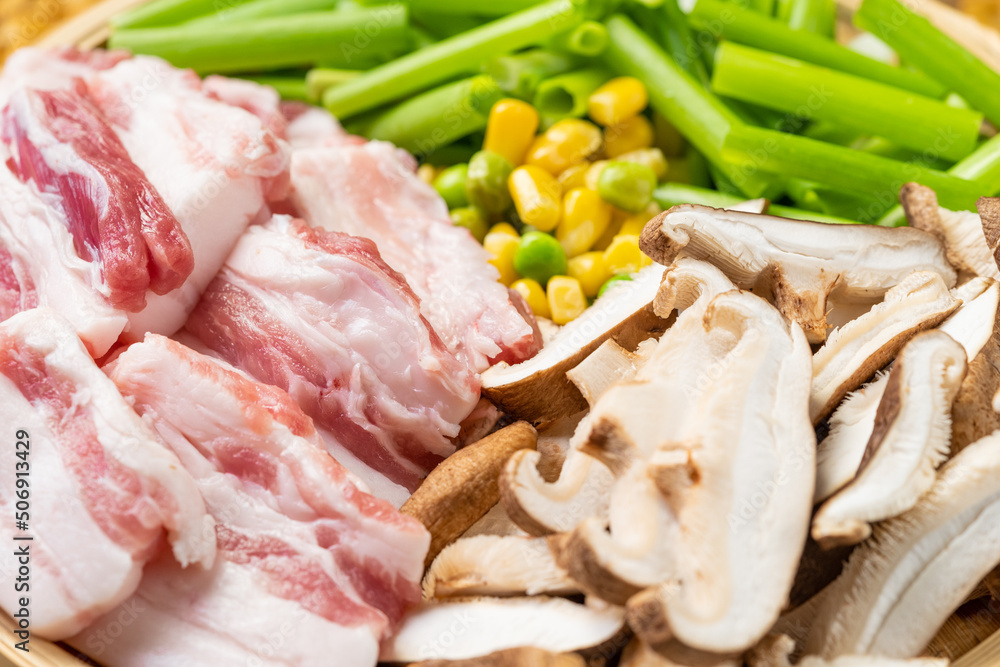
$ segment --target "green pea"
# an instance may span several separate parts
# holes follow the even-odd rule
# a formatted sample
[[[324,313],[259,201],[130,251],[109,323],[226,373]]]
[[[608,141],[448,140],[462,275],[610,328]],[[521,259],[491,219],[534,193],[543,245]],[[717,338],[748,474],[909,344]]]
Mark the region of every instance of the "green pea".
[[[565,274],[567,270],[567,256],[560,243],[551,235],[543,232],[533,231],[522,235],[519,246],[514,256],[514,267],[518,274],[525,278],[536,280],[540,285],[545,285],[552,276]]]
[[[622,282],[631,281],[632,279],[631,275],[627,274],[617,274],[606,281],[601,287],[598,292],[598,298],[604,295],[607,290]]]
[[[467,228],[477,240],[480,243],[482,243],[489,229],[489,225],[485,217],[480,210],[473,207],[454,208],[449,212],[454,225]]]
[[[463,163],[454,165],[442,171],[434,181],[434,187],[445,201],[449,209],[456,209],[468,206],[469,202],[466,193],[466,183],[468,171],[468,165]]]
[[[512,205],[512,201],[508,186],[508,179],[513,169],[513,165],[504,157],[491,151],[483,150],[473,155],[469,162],[466,183],[466,193],[468,202],[488,213],[501,213]]]
[[[598,192],[602,199],[619,208],[629,212],[638,213],[645,209],[652,199],[652,195],[657,183],[656,173],[648,166],[632,162],[612,161],[607,164],[601,172],[598,182]]]

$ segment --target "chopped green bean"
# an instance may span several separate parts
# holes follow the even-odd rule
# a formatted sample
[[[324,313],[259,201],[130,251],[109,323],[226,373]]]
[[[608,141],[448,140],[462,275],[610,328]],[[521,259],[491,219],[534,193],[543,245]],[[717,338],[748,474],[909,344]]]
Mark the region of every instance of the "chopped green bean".
[[[602,58],[617,73],[636,77],[646,85],[652,107],[673,124],[690,143],[715,164],[750,197],[758,197],[775,190],[775,181],[757,174],[747,174],[722,158],[721,150],[724,139],[733,127],[742,126],[742,122],[717,98],[705,89],[687,72],[682,69],[656,46],[633,22],[623,15],[614,15],[605,22],[612,40]]]
[[[222,9],[211,15],[196,18],[183,24],[187,26],[216,25],[221,21],[240,21],[321,11],[333,9],[337,4],[339,0],[253,0],[242,4]]]
[[[983,121],[983,114],[950,106],[939,101],[866,79],[727,41],[718,48],[711,86],[717,94],[814,119],[840,124],[863,133],[884,137],[900,145],[953,160],[961,159],[974,150]]]
[[[573,56],[541,49],[535,49],[516,54],[499,56],[488,61],[483,65],[482,71],[495,79],[500,87],[507,93],[524,100],[529,100],[533,98],[539,84],[546,79],[569,71],[578,65],[579,60]]]
[[[588,57],[594,57],[600,54],[606,48],[608,40],[607,30],[601,23],[594,21],[585,21],[577,26],[554,36],[548,41],[548,46],[554,50],[567,52],[571,54]]]
[[[803,30],[830,38],[834,38],[834,31],[836,23],[836,3],[832,0],[791,0],[787,22],[788,26],[795,30]]]
[[[584,20],[587,7],[569,0],[550,0],[544,3],[434,44],[369,71],[364,76],[326,91],[323,101],[326,108],[340,118],[345,118],[410,94],[476,68],[488,58],[541,42],[554,34],[570,28]]]
[[[293,100],[306,102],[310,101],[307,91],[307,83],[302,77],[284,76],[262,76],[247,76],[241,77],[255,82],[259,84],[269,86],[275,89],[284,100]]]
[[[111,19],[111,23],[116,29],[158,27],[179,24],[192,19],[210,14],[219,10],[219,0],[158,0],[137,7],[129,11],[118,14]],[[244,3],[249,0],[227,0],[229,7],[235,7]]]
[[[110,48],[124,48],[134,52],[162,57],[178,67],[191,67],[200,72],[229,72],[279,69],[288,66],[314,63],[323,60],[340,62],[342,66],[350,64],[357,54],[392,51],[407,36],[406,9],[400,5],[385,5],[374,9],[349,12],[308,13],[233,23],[221,22],[217,25],[185,26],[121,30],[114,32],[109,41]]]
[[[378,117],[368,128],[368,137],[388,141],[417,155],[422,156],[486,126],[489,112],[494,103],[502,98],[502,92],[490,77],[483,75],[478,76],[445,85],[404,101]]]
[[[313,68],[307,74],[305,80],[307,88],[308,101],[315,103],[321,99],[323,93],[327,89],[359,76],[361,72],[354,70],[345,70],[325,68]]]
[[[864,0],[854,18],[857,25],[874,33],[893,48],[902,59],[956,92],[994,123],[1000,123],[1000,74],[991,69],[962,46],[936,28],[925,18],[913,12],[896,0]]]
[[[916,181],[934,189],[943,205],[957,209],[972,209],[981,191],[981,184],[912,163],[906,163],[795,135],[744,126],[733,128],[725,140],[722,152],[723,157],[755,173],[759,170],[776,174],[791,175],[825,184],[835,189],[865,194],[875,201],[893,202],[901,186],[907,181]]]
[[[981,187],[981,195],[994,196],[1000,193],[1000,135],[996,135],[982,144],[971,154],[948,170],[949,174],[979,183]],[[883,226],[897,226],[906,224],[905,216],[900,206],[896,206],[886,213],[877,223]]]
[[[668,183],[659,186],[654,192],[653,197],[657,204],[666,209],[676,205],[685,204],[697,204],[719,208],[727,208],[741,203],[745,200],[739,196],[731,195],[705,188],[674,183]],[[785,206],[770,205],[768,209],[769,214],[793,219],[806,220],[836,224],[858,224],[854,221]]]
[[[542,81],[538,86],[533,99],[533,105],[547,126],[561,119],[569,117],[582,117],[587,113],[589,96],[598,88],[612,78],[610,72],[602,68],[589,68],[556,76]]]
[[[936,98],[944,97],[947,86],[917,72],[885,64],[844,47],[832,40],[808,32],[793,30],[783,23],[730,3],[717,0],[697,0],[689,16],[690,23],[713,37],[721,38],[846,72]]]
[[[471,2],[467,0],[406,0],[414,11],[424,11],[433,12],[444,15],[459,15],[464,16],[471,15],[487,17],[499,17],[524,10],[541,3],[541,0],[492,0],[488,2]]]

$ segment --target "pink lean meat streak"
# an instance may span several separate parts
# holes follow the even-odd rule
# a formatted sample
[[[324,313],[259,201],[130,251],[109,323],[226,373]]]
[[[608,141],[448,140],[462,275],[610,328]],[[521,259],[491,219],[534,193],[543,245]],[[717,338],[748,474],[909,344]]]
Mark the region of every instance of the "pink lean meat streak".
[[[57,640],[75,633],[129,596],[137,587],[144,563],[162,549],[166,534],[177,562],[193,567],[210,566],[216,553],[212,523],[193,479],[119,394],[113,383],[94,364],[69,324],[49,309],[36,309],[15,315],[0,325],[0,421],[4,426],[3,446],[7,460],[12,461],[16,430],[28,431],[31,440],[32,492],[30,531],[33,538],[31,609],[32,630],[41,636]],[[13,475],[0,481],[0,508],[8,516],[14,517]],[[15,608],[13,586],[0,587],[0,606],[9,611]],[[16,572],[12,549],[3,549],[0,556],[0,570]],[[12,544],[13,522],[1,522],[0,534],[6,544]]]
[[[312,422],[283,390],[254,381],[223,362],[201,355],[172,340],[149,333],[144,342],[133,345],[108,367],[109,375],[191,472],[217,524],[219,558],[213,570],[182,572],[165,558],[149,567],[135,598],[152,613],[141,615],[122,640],[104,647],[100,638],[101,621],[72,641],[108,665],[236,664],[260,654],[262,618],[273,628],[289,626],[276,664],[326,665],[334,658],[342,665],[374,665],[379,643],[420,598],[419,582],[430,537],[422,526],[359,488],[360,483],[324,450]],[[179,632],[189,640],[177,643]]]
[[[216,354],[263,381],[282,387],[345,449],[371,472],[354,469],[370,482],[372,472],[412,491],[432,467],[455,449],[450,439],[459,434],[459,423],[475,407],[479,394],[478,378],[443,343],[421,314],[420,301],[401,275],[386,266],[371,240],[313,228],[289,216],[275,216],[269,223],[248,229],[189,319],[186,329]]]

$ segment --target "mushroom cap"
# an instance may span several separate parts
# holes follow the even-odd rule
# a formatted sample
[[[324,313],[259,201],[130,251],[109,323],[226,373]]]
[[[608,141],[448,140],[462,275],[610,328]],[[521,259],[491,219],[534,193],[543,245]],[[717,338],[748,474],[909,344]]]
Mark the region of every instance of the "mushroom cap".
[[[653,313],[652,303],[658,290],[663,271],[663,266],[652,265],[639,271],[631,281],[623,281],[613,289],[609,290],[579,317],[562,327],[556,336],[533,357],[513,366],[500,363],[482,373],[482,392],[509,416],[537,423],[571,415],[587,408],[586,399],[566,376],[566,372],[575,367],[605,341],[611,339],[627,350],[633,351],[642,340],[660,335],[668,324]]]
[[[950,293],[940,274],[918,270],[887,291],[882,302],[876,305],[868,312],[830,334],[825,344],[813,357],[814,375],[810,401],[810,412],[814,425],[828,416],[847,394],[859,386],[893,358],[911,338],[919,332],[937,325],[957,309],[961,303]]]
[[[820,342],[826,338],[826,300],[873,303],[912,271],[923,270],[938,272],[949,287],[955,284],[955,271],[947,261],[941,244],[933,235],[911,228],[888,228],[863,225],[837,225],[789,219],[687,204],[674,207],[650,220],[641,233],[640,248],[661,265],[674,261],[680,253],[715,264],[740,288],[754,290],[770,298],[785,316],[801,324],[811,342]]]
[[[951,432],[950,416],[952,404],[966,372],[965,348],[941,331],[929,331],[917,335],[904,348],[889,374],[857,476],[821,507],[813,520],[812,537],[822,544],[854,544],[870,535],[869,523],[897,515],[913,506],[921,495],[931,487],[935,478],[935,470],[947,456]]]
[[[826,590],[805,647],[807,654],[817,654],[829,659],[844,655],[869,654],[905,659],[919,654],[942,624],[995,565],[1000,546],[1000,487],[995,483],[1000,473],[1000,434],[992,434],[967,447],[942,467],[931,490],[909,511],[874,527],[872,538],[855,549],[840,577]]]

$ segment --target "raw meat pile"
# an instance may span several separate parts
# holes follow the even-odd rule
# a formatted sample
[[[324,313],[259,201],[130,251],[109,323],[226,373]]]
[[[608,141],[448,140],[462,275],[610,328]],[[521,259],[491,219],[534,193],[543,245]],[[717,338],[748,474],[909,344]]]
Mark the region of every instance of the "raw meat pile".
[[[0,83],[0,243],[0,409],[8,461],[19,429],[31,434],[32,634],[69,643],[105,665],[288,664],[372,665],[406,610],[417,604],[429,535],[421,524],[395,510],[437,464],[455,450],[463,423],[480,402],[479,373],[498,361],[518,362],[535,354],[542,341],[521,299],[500,284],[482,249],[465,229],[452,227],[442,200],[415,176],[413,158],[392,146],[346,135],[332,117],[316,108],[282,105],[270,89],[215,76],[203,81],[158,59],[114,53],[22,49],[9,59]],[[115,642],[105,642],[104,625],[135,608],[145,609]],[[6,480],[0,488],[0,511],[13,517],[16,498]],[[1,588],[0,606],[11,615],[18,607],[12,587]],[[4,549],[0,571],[17,570],[11,551]],[[283,627],[279,652],[262,638]],[[11,545],[15,526],[3,521],[0,537]]]

